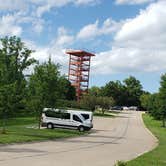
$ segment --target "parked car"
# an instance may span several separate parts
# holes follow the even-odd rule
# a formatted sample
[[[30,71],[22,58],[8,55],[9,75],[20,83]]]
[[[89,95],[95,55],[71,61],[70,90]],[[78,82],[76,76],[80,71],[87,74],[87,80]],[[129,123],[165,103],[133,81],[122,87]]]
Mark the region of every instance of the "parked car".
[[[124,109],[120,106],[115,106],[111,107],[111,110],[122,110]]]
[[[57,128],[61,128],[78,129],[79,131],[90,130],[92,127],[93,129],[93,122],[92,124],[93,116],[92,112],[82,111],[69,110],[55,109],[49,108],[45,108],[43,109],[42,118],[42,124],[43,128],[44,126],[48,128],[48,129],[52,129],[56,127]]]
[[[121,107],[124,109],[122,110],[128,110],[130,109],[126,106]]]
[[[130,105],[129,110],[132,110],[137,111],[138,109],[138,107],[136,106],[131,106]]]

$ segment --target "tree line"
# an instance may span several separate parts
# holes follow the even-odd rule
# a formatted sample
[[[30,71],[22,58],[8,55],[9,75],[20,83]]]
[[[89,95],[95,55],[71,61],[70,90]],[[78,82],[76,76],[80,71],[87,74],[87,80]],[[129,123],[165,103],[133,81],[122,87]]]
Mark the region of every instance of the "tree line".
[[[132,76],[131,76],[122,81],[124,82],[116,81],[111,81],[104,86],[103,87],[99,87],[95,86],[91,88],[90,89],[89,94],[89,98],[93,98],[92,102],[96,100],[94,98],[98,99],[97,98],[102,96],[106,98],[107,97],[111,98],[112,102],[113,105],[122,106],[136,106],[141,110],[147,111],[150,115],[156,119],[161,120],[164,127],[166,127],[166,74],[163,74],[161,77],[159,92],[158,93],[154,93],[152,94],[146,91],[144,91],[142,86],[139,80]],[[90,101],[90,100],[91,99],[87,100]]]

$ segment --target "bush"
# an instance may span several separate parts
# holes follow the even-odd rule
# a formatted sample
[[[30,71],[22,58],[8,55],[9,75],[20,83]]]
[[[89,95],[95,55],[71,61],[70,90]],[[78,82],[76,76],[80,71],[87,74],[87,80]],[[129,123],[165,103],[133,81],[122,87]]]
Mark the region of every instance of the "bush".
[[[113,166],[127,166],[126,162],[122,161],[117,161],[117,163]]]

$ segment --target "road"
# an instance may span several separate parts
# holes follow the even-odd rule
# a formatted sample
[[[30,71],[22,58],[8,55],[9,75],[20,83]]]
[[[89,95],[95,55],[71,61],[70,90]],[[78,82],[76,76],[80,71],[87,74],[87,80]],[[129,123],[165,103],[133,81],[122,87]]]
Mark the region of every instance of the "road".
[[[118,160],[129,160],[134,158],[152,149],[157,145],[157,141],[153,135],[144,127],[141,116],[141,112],[131,111],[127,111],[119,114],[117,118],[99,118],[101,117],[94,118],[94,128],[91,134],[84,136],[79,137],[60,140],[40,142],[35,143],[19,144],[3,146],[0,146],[0,166],[109,166],[113,165]]]

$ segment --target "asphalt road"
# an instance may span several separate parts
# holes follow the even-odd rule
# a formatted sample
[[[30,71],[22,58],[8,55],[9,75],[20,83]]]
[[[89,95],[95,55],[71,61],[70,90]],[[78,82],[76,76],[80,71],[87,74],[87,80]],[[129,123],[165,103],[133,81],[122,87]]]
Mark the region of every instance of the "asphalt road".
[[[0,146],[0,166],[109,166],[113,165],[118,160],[129,160],[134,158],[152,149],[157,145],[157,141],[153,135],[145,128],[141,116],[141,112],[127,111],[119,114],[117,118],[98,118],[100,117],[94,119],[94,129],[92,130],[92,134],[85,136],[80,137],[61,140],[50,141],[33,143],[23,144],[19,144],[4,146]]]

